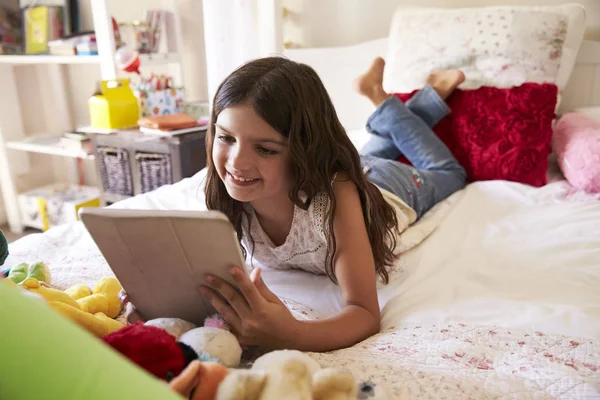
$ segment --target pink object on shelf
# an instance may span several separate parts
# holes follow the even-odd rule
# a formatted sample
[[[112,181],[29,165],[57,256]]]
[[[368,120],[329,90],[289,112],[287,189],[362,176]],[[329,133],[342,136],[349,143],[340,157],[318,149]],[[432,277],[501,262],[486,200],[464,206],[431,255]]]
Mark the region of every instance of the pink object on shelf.
[[[575,188],[591,193],[600,193],[600,122],[579,113],[567,113],[557,122],[553,136],[553,140],[559,165],[567,181]]]

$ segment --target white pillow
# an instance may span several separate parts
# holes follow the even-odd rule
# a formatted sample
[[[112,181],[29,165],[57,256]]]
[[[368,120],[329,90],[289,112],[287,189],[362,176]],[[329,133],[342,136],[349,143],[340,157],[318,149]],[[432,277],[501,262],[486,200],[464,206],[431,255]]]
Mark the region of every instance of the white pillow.
[[[360,95],[353,90],[352,83],[354,79],[367,70],[374,58],[379,57],[384,57],[388,48],[387,38],[381,38],[352,45],[327,48],[312,48],[286,49],[283,54],[291,60],[309,65],[316,71],[322,80],[332,100],[341,123],[348,130],[363,128],[368,118],[375,108],[366,97]]]
[[[383,86],[390,92],[408,92],[423,87],[427,75],[434,69],[449,68],[461,68],[468,79],[461,87],[469,89],[483,86],[508,87],[517,86],[525,82],[554,82],[561,92],[566,85],[575,63],[578,50],[582,42],[585,28],[585,9],[579,3],[557,6],[504,6],[450,9],[436,8],[402,8],[395,11],[390,31],[388,53]]]

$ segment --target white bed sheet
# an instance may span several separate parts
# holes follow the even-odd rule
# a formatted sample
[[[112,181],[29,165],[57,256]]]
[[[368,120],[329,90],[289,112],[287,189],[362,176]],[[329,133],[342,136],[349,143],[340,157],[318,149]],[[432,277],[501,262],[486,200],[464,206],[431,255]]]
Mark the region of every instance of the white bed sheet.
[[[380,287],[379,296],[382,312],[382,332],[351,348],[323,354],[310,354],[321,366],[347,367],[359,380],[368,380],[387,388],[393,398],[499,398],[600,398],[600,199],[573,190],[565,181],[559,181],[537,189],[518,184],[498,181],[472,184],[442,203],[423,218],[420,223],[440,223],[433,233],[420,245],[406,253],[391,270],[392,283]],[[81,223],[76,223],[26,237],[12,244],[7,265],[44,259],[52,270],[54,286],[62,289],[79,282],[89,285],[112,273]],[[339,289],[325,277],[301,272],[267,270],[264,275],[269,287],[282,298],[298,318],[320,318],[334,313],[340,309]],[[118,208],[199,210],[203,208],[202,172],[192,178],[113,205]]]

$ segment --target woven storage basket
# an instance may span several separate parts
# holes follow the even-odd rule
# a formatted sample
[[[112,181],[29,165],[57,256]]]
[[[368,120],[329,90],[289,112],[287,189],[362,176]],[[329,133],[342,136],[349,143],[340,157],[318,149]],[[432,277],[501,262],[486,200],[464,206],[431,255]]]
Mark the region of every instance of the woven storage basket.
[[[141,193],[152,191],[164,185],[171,184],[172,182],[172,168],[170,154],[150,153],[137,152],[135,156],[140,179],[140,187]]]
[[[127,150],[111,147],[97,147],[97,156],[99,157],[101,178],[102,184],[105,192],[121,195],[129,196],[133,196],[134,192],[131,170],[129,160],[129,155]]]

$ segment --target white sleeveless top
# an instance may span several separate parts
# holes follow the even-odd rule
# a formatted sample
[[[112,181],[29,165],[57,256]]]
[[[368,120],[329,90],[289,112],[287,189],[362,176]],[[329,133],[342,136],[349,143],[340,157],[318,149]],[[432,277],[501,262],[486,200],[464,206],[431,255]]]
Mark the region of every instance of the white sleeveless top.
[[[279,269],[298,269],[317,274],[326,274],[327,242],[324,226],[326,213],[328,209],[328,200],[325,194],[319,194],[313,199],[307,211],[302,209],[295,205],[291,227],[285,242],[279,246],[275,246],[268,236],[263,230],[252,208],[248,206],[250,222],[250,228],[248,232],[248,221],[244,215],[242,224],[243,230],[243,243],[247,251],[247,263],[252,267]],[[408,228],[416,219],[416,212],[397,196],[379,187],[384,198],[395,210],[398,222],[398,235]],[[252,247],[252,243],[249,236],[254,240],[254,250]]]

